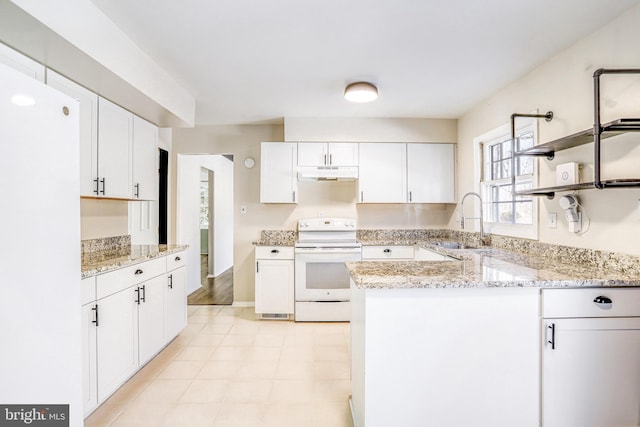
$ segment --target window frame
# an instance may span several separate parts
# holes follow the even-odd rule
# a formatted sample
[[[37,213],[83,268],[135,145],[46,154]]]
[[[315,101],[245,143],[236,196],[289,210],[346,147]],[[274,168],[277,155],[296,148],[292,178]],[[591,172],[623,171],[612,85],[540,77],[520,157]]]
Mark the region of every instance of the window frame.
[[[497,143],[501,140],[510,141],[511,128],[507,123],[473,139],[474,143],[474,187],[476,192],[483,195],[483,211],[488,213],[494,209],[495,203],[487,201],[486,192],[487,186],[503,183],[510,186],[512,181],[510,176],[495,180],[484,181],[485,165],[483,146]],[[539,240],[539,200],[535,197],[531,197],[532,224],[509,223],[489,221],[485,218],[484,226],[487,233]],[[533,119],[520,120],[516,129],[516,135],[532,132],[534,146],[538,140],[538,131],[537,120]],[[530,181],[531,187],[536,187],[538,179],[538,157],[532,157],[533,169],[532,173],[523,180],[521,175],[516,178],[516,182]],[[478,211],[475,216],[480,216]]]

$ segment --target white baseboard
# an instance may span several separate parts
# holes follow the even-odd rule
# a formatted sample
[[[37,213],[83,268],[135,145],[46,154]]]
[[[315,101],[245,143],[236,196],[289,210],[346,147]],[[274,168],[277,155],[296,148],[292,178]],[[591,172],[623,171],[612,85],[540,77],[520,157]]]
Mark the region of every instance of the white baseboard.
[[[253,301],[235,301],[232,303],[232,307],[236,307],[240,308],[247,307],[255,307],[255,302]]]

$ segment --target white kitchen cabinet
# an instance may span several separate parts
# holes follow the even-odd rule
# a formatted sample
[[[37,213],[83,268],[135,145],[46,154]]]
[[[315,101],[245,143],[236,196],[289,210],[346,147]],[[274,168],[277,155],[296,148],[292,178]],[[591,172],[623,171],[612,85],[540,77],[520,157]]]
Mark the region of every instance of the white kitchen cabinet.
[[[95,286],[95,277],[90,277],[81,280],[82,330],[82,354],[83,400],[83,408],[85,416],[92,412],[97,406],[97,363],[96,354],[97,324],[99,320],[97,310]]]
[[[405,203],[407,199],[406,163],[407,157],[406,144],[392,143],[359,143],[359,176],[358,185],[359,189],[358,198],[359,203]]]
[[[164,306],[163,304],[165,276],[160,276],[142,283],[138,287],[138,342],[139,355],[138,360],[140,365],[144,364],[162,348],[165,343],[164,326]]]
[[[294,295],[294,248],[277,246],[258,246],[255,250],[255,312],[262,315],[269,314],[293,314],[295,302]]]
[[[76,99],[79,103],[80,139],[80,195],[96,197],[98,193],[98,165],[97,161],[98,157],[98,95],[92,92],[59,74],[51,70],[47,70],[47,85],[52,87]]]
[[[187,323],[187,315],[186,310],[187,306],[186,285],[186,252],[180,252],[167,256],[167,269],[168,273],[165,278],[164,295],[164,307],[165,341],[168,342],[178,335],[185,327]]]
[[[638,425],[638,415],[640,407],[640,322],[640,289],[585,289],[543,290],[543,350],[542,406],[543,426],[548,427],[590,427]],[[595,302],[598,297],[604,303]],[[610,304],[603,299],[608,297]]]
[[[127,379],[138,369],[138,305],[136,301],[137,293],[137,284],[101,299],[97,301],[99,319],[97,337],[97,349],[98,401],[102,402],[107,398]]]
[[[98,182],[98,195],[103,197],[128,199],[132,198],[132,164],[133,115],[119,106],[99,97],[98,126],[98,174],[96,178]]]
[[[407,170],[408,202],[413,203],[455,203],[455,155],[454,144],[444,143],[440,144],[430,143],[408,143],[407,148]]]
[[[1,43],[0,44],[0,63],[7,65],[24,74],[41,82],[45,82],[45,66],[37,62],[17,51]]]
[[[297,163],[297,144],[286,142],[263,142],[261,146],[260,194],[260,203],[297,203],[298,199],[297,192],[297,177],[296,173]]]
[[[158,179],[158,127],[136,116],[133,116],[133,170],[132,168],[133,179],[132,198],[144,200],[157,200],[158,196],[158,191],[157,187]]]
[[[389,246],[362,246],[362,260],[372,260],[379,261],[383,260],[400,261],[409,261],[414,260],[414,246],[391,245]]]
[[[310,142],[306,143],[298,143],[298,147],[297,166],[310,166],[314,167],[323,166],[358,166],[358,143]]]

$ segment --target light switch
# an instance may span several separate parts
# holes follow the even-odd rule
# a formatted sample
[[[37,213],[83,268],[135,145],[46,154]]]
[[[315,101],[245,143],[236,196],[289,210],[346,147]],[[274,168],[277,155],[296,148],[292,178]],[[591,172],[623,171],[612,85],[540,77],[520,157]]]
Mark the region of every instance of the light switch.
[[[549,213],[548,216],[548,227],[552,229],[556,229],[557,227],[557,213],[553,212],[555,213]]]

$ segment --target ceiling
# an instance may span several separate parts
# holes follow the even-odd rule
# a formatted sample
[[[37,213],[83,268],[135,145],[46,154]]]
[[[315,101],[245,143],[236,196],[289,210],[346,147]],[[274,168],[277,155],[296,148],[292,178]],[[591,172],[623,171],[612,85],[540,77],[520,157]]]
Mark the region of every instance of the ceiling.
[[[197,99],[196,120],[197,125],[261,123],[280,123],[283,117],[405,117],[458,118],[479,102],[637,4],[640,0],[385,0],[326,0],[320,1],[286,0],[257,1],[253,0],[91,0],[121,29]],[[352,104],[343,99],[343,90],[347,84],[359,80],[369,81],[379,86],[379,100],[368,104]]]

